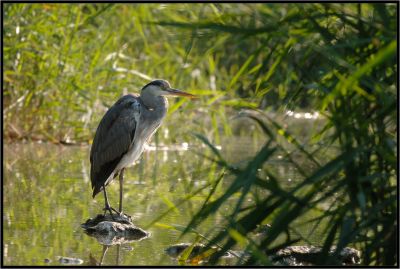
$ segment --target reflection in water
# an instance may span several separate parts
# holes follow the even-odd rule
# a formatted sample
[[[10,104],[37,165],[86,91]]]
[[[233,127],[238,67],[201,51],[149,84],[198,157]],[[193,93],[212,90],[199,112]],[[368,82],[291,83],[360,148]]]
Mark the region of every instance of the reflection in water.
[[[99,262],[91,252],[89,254],[89,262],[85,265],[90,266],[98,266],[105,265],[107,264],[103,264],[104,260],[105,257],[107,252],[111,246],[106,245],[102,245],[102,252]],[[116,254],[117,252],[115,259],[116,257],[115,263],[112,264],[115,265],[120,265],[120,245],[115,245],[116,250],[117,249]]]
[[[105,255],[109,247],[108,245],[103,245],[103,250],[102,255],[100,261],[98,265],[102,265],[104,260]],[[119,251],[120,245],[116,245],[117,249],[116,261],[116,265],[119,265],[120,252]]]
[[[152,238],[113,247],[104,246],[102,255],[94,255],[99,249],[99,243],[95,238],[85,235],[80,226],[84,220],[102,211],[103,200],[91,198],[90,182],[88,178],[89,156],[89,146],[85,147],[71,146],[67,147],[43,143],[17,143],[4,146],[3,215],[4,250],[3,255],[5,265],[58,265],[57,256],[78,258],[83,260],[84,264],[131,265],[171,265],[178,264],[163,251],[169,246],[183,242],[193,242],[196,236],[191,233],[179,238],[180,232],[169,227],[176,225],[185,226],[201,205],[209,193],[209,188],[200,191],[190,200],[184,199],[215,179],[220,172],[216,166],[195,152],[206,152],[201,146],[189,146],[185,144],[170,150],[161,151],[159,148],[147,151],[137,165],[127,170],[124,197],[127,212],[132,216],[134,224],[140,227],[146,227],[169,209],[169,213],[148,228]],[[230,162],[240,165],[249,159],[259,149],[260,144],[250,139],[241,139],[235,138],[221,140],[221,145],[229,145],[221,150]],[[198,229],[201,233],[217,232],[222,225],[228,208],[207,219]],[[282,160],[271,160],[271,169],[275,174],[284,175],[280,178],[290,178],[292,183],[300,178],[291,167]],[[118,184],[110,184],[110,202],[117,202]],[[318,242],[319,236],[317,231],[308,239],[312,242]],[[221,192],[229,185],[229,178],[222,182]],[[299,226],[298,230],[311,228]],[[127,251],[126,246],[130,247],[134,251]]]
[[[109,264],[104,264],[104,259],[109,249],[113,249],[114,248],[116,249],[115,262],[114,264],[113,262],[109,265],[115,265],[117,266],[121,264],[121,248],[123,248],[123,245],[118,244],[113,246],[106,245],[102,245],[102,251],[99,262],[94,256],[93,256],[91,252],[89,254],[89,261],[87,265],[90,266],[96,266],[107,265]],[[128,250],[130,250],[130,248],[125,248]]]

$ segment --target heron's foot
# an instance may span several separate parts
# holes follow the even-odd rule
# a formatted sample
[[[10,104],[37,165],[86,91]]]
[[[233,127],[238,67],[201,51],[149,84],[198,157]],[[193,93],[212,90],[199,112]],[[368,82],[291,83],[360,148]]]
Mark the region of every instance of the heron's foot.
[[[119,212],[115,209],[110,206],[106,206],[103,210],[104,210],[104,216],[106,216],[107,212],[108,211],[111,216],[112,219],[115,220],[113,216],[113,210],[116,214],[120,215],[120,212]]]
[[[121,211],[119,214],[120,216],[129,220],[131,220],[131,216]]]

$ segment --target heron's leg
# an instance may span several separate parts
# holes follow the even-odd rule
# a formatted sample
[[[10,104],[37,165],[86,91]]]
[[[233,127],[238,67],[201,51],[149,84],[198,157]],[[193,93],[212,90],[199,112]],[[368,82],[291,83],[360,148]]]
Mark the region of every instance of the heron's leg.
[[[107,211],[107,209],[112,217],[112,211],[115,211],[118,215],[119,213],[119,212],[110,206],[108,199],[108,197],[106,191],[105,185],[103,185],[103,189],[105,201],[104,216],[106,212]]]
[[[120,189],[120,193],[119,210],[120,214],[122,214],[122,210],[123,190],[123,179],[124,169],[123,167],[119,173],[119,177]]]
[[[104,216],[107,210],[108,210],[111,216],[112,214],[111,207],[109,203],[108,198],[106,191],[105,185],[103,185],[103,189],[105,202],[104,214]]]

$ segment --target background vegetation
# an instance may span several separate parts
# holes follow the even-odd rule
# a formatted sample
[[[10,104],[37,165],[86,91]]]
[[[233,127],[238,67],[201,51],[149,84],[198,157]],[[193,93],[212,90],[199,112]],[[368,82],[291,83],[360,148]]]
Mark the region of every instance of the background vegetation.
[[[251,252],[251,258],[241,262],[249,264],[269,264],[268,255],[278,248],[307,238],[303,235],[281,238],[294,228],[293,221],[312,210],[320,212],[319,216],[308,221],[314,227],[327,223],[322,245],[325,255],[332,245],[343,247],[351,245],[361,250],[364,265],[393,265],[397,263],[397,142],[397,85],[398,77],[397,54],[397,6],[393,4],[323,4],[77,4],[4,4],[3,95],[4,134],[7,139],[42,139],[54,142],[90,142],[100,118],[111,104],[122,94],[138,90],[151,78],[165,78],[174,86],[202,96],[195,102],[175,100],[169,109],[176,122],[192,122],[168,129],[169,136],[156,137],[159,143],[172,143],[177,137],[190,136],[189,131],[199,132],[198,139],[213,149],[203,157],[213,159],[226,173],[209,180],[213,188],[202,206],[183,232],[192,231],[210,215],[219,210],[233,196],[237,197],[235,208],[226,215],[226,227],[210,238],[209,245],[220,244],[222,248],[211,256],[210,263],[216,262],[224,251],[237,245]],[[265,135],[265,146],[243,167],[233,166],[213,144],[219,144],[221,135],[230,136],[244,131],[231,124],[231,115],[244,108],[254,109],[241,114],[257,123]],[[300,109],[317,111],[327,120],[306,139],[293,132],[289,121],[278,121],[269,115],[271,111],[278,113]],[[282,153],[302,176],[302,182],[290,190],[285,189],[267,163],[276,152]],[[265,239],[258,242],[251,241],[247,235],[266,223],[272,224]],[[328,259],[322,255],[320,264],[338,264],[337,254]],[[229,183],[225,190],[215,191],[223,180]],[[334,156],[326,155],[327,147],[336,149]],[[313,169],[304,169],[303,163],[308,163]],[[254,198],[252,203],[245,203],[248,197]]]

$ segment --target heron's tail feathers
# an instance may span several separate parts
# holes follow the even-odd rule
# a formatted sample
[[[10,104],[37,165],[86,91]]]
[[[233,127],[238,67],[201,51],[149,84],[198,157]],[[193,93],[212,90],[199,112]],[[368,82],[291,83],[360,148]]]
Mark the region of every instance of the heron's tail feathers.
[[[109,162],[99,165],[92,164],[91,167],[91,181],[93,192],[92,197],[94,198],[99,192],[103,190],[103,184],[108,185],[112,180],[115,176],[116,173],[113,175],[114,170],[117,166],[123,155],[121,155],[121,156]]]
[[[92,198],[96,198],[95,197],[98,193],[102,191],[103,187],[101,186],[95,186],[93,190]]]

